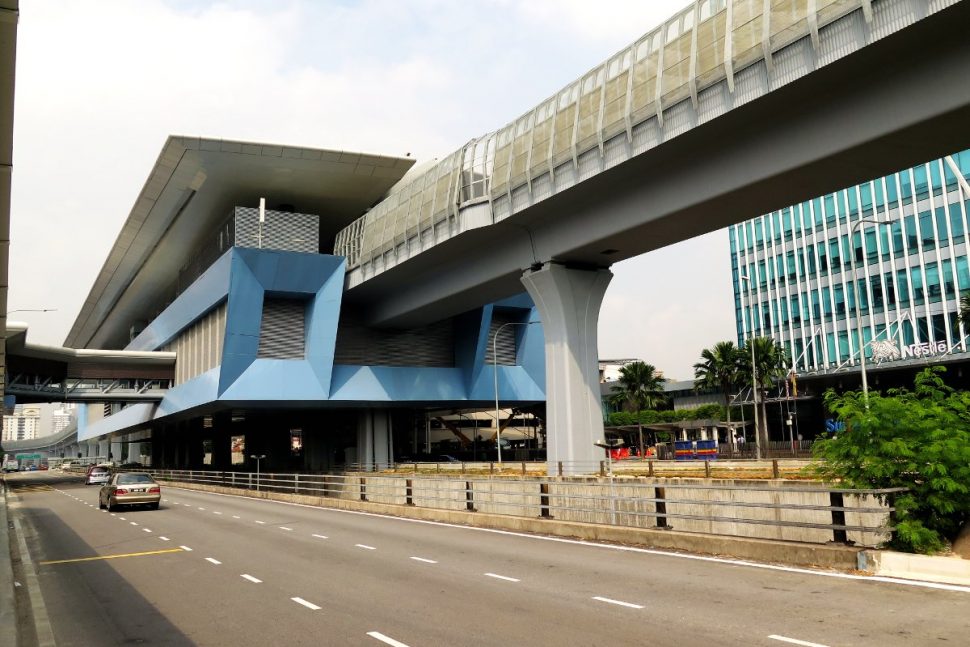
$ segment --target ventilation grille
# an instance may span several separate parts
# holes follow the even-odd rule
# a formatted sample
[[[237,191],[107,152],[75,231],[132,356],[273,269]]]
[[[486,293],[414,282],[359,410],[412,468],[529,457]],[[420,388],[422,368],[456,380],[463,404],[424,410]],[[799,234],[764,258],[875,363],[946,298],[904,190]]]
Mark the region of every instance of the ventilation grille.
[[[518,322],[518,318],[514,318],[494,310],[488,337],[488,346],[486,354],[486,365],[495,363],[499,365],[512,366],[516,365],[517,353],[516,339],[517,329],[521,326],[508,325],[500,329],[504,324]],[[497,339],[495,335],[496,331],[499,331]],[[494,360],[497,353],[497,362]]]
[[[179,385],[219,365],[221,361],[225,335],[227,303],[223,303],[180,333],[178,337],[160,350],[176,351],[175,384]]]
[[[455,363],[454,354],[454,333],[452,321],[448,320],[413,330],[399,331],[380,330],[367,328],[356,322],[342,320],[337,335],[334,364],[345,365],[381,366],[453,367]]]
[[[304,301],[289,299],[266,299],[264,301],[257,358],[305,359],[305,317],[306,305]]]
[[[236,246],[308,253],[319,253],[319,217],[315,215],[266,210],[265,219],[260,232],[259,213],[258,208],[236,207],[234,213],[235,226],[234,233]]]

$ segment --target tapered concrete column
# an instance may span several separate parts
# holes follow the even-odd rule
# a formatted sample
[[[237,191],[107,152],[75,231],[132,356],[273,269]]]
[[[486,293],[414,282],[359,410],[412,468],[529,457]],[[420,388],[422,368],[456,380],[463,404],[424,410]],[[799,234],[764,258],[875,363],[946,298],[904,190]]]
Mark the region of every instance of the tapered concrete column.
[[[592,443],[604,438],[598,367],[597,328],[600,307],[607,287],[613,275],[608,269],[590,270],[572,269],[556,264],[546,264],[541,269],[527,271],[521,279],[539,311],[545,340],[547,418],[547,459],[550,473],[555,475],[558,462],[562,461],[564,472],[569,474],[589,472],[595,468],[604,453]]]
[[[373,470],[388,465],[390,460],[389,443],[389,413],[385,410],[369,409],[361,412],[358,422],[358,428],[357,459],[363,469]]]

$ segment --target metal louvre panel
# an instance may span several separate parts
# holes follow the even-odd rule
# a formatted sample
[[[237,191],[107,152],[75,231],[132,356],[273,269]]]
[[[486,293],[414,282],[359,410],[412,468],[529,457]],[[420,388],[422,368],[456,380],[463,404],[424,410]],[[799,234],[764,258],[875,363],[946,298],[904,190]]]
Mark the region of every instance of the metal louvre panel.
[[[486,364],[498,363],[498,365],[515,366],[517,357],[516,330],[518,326],[508,325],[499,331],[497,339],[494,334],[504,324],[517,322],[519,320],[497,312],[492,317],[488,338],[488,346],[486,354]],[[494,360],[497,354],[497,362]]]
[[[367,328],[353,321],[341,321],[337,335],[334,363],[342,365],[385,366],[451,367],[455,365],[453,324],[451,319],[413,330],[399,331],[380,330]]]
[[[224,302],[195,323],[181,332],[179,336],[170,342],[160,350],[173,351],[177,353],[174,384],[179,385],[221,364],[222,351],[224,342],[227,306]]]
[[[263,307],[259,344],[257,358],[290,359],[305,359],[305,318],[306,304],[303,300],[283,299],[265,299]]]
[[[235,231],[235,245],[241,247],[258,248],[307,253],[319,253],[319,219],[317,215],[266,210],[260,236],[259,208],[243,207],[236,207],[234,211]]]

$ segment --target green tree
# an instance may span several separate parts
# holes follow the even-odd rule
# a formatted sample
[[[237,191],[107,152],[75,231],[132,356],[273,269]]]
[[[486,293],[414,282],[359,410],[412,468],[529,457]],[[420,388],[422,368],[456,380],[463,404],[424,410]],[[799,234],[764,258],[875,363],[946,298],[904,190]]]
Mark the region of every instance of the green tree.
[[[896,496],[896,531],[892,543],[896,548],[918,552],[936,552],[954,539],[962,527],[970,521],[970,393],[955,391],[943,383],[944,367],[936,366],[922,370],[916,377],[914,390],[896,389],[884,396],[870,391],[867,409],[861,392],[847,392],[841,395],[829,390],[825,396],[825,404],[845,425],[845,432],[818,440],[813,446],[813,472],[829,481],[838,481],[850,488],[885,488],[906,487],[908,491]]]
[[[965,325],[963,326],[970,326],[970,292],[966,292],[960,297],[958,317],[959,321]]]
[[[759,447],[766,448],[768,440],[766,407],[763,394],[773,386],[777,380],[786,378],[790,369],[791,363],[787,352],[780,344],[770,337],[758,337],[748,341],[747,345],[740,348],[738,368],[739,380],[752,385],[751,344],[754,344],[759,397],[759,428],[755,430]]]
[[[666,399],[662,390],[664,381],[654,366],[641,361],[636,361],[621,367],[617,386],[612,387],[611,403],[621,407],[630,408],[637,413],[637,420],[640,456],[644,457],[644,447],[642,425],[640,412],[646,409],[654,408],[665,403]]]
[[[696,385],[712,389],[719,389],[724,398],[724,404],[727,411],[727,420],[729,428],[731,420],[730,395],[735,389],[738,382],[739,372],[739,367],[742,357],[739,349],[731,340],[716,343],[712,348],[704,349],[701,353],[701,362],[694,364]]]

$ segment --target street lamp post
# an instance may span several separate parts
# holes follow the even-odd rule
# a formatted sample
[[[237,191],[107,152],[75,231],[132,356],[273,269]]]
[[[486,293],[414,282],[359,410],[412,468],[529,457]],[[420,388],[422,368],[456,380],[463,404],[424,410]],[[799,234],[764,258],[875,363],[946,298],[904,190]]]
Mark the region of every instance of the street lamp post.
[[[855,303],[858,320],[857,329],[858,346],[860,353],[860,359],[861,381],[863,393],[864,406],[868,411],[869,405],[867,375],[865,361],[865,349],[860,298],[859,293],[858,284],[855,284],[853,289],[855,294]],[[850,231],[849,240],[851,245],[857,228],[864,223],[879,225],[891,224],[891,221],[883,221],[872,219],[861,219],[850,226]],[[854,271],[853,273],[853,280],[855,280]]]
[[[751,302],[751,280],[746,274],[740,274],[740,279],[748,284],[749,309],[752,314],[751,337],[751,354],[752,374],[753,390],[752,394],[754,405],[754,417],[755,439],[756,460],[761,460],[761,437],[759,423],[758,396],[758,380],[757,376],[754,325],[754,316],[753,305]]]
[[[493,369],[495,404],[496,439],[497,449],[497,461],[501,471],[502,463],[501,434],[499,399],[497,361],[497,338],[500,331],[507,326],[525,326],[542,323],[539,321],[530,321],[526,322],[507,322],[500,325],[493,334],[492,342],[493,358]]]
[[[250,458],[256,460],[257,464],[257,469],[256,473],[257,477],[256,482],[256,488],[257,492],[260,491],[260,461],[266,458],[266,455],[250,455]]]

